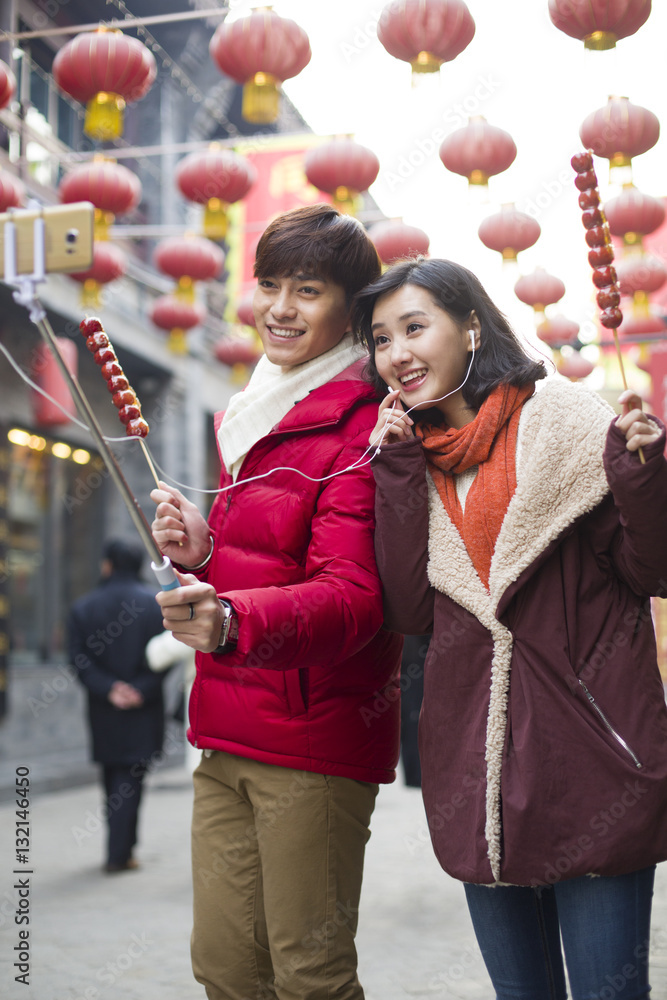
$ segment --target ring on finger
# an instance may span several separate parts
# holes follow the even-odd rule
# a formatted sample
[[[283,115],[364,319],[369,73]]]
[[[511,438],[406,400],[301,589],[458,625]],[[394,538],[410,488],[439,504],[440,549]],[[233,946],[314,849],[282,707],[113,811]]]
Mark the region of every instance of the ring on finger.
[[[195,610],[194,605],[193,603],[189,603],[189,610],[190,608],[189,616],[188,620],[190,621],[194,619],[195,617]]]

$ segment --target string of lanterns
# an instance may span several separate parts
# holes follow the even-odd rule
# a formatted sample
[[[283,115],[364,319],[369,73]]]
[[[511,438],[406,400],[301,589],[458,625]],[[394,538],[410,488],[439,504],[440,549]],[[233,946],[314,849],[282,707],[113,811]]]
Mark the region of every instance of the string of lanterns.
[[[145,28],[139,30],[151,47],[116,30],[101,29],[78,36],[60,50],[53,64],[53,77],[60,90],[87,106],[84,132],[96,141],[117,141],[122,135],[123,109],[146,95],[157,75],[155,52],[195,100],[203,96]],[[610,231],[638,260],[620,268],[622,293],[632,298],[633,312],[650,316],[648,299],[667,279],[665,269],[642,253],[642,239],[661,225],[665,214],[661,202],[636,190],[631,183],[631,159],[653,148],[659,136],[659,121],[651,111],[634,105],[625,97],[610,97],[606,106],[588,115],[579,129],[583,144],[610,162],[610,172],[623,170],[623,194],[607,205]],[[193,241],[183,238],[167,252],[160,244],[155,259],[158,267],[179,282],[173,294],[155,302],[152,312],[157,327],[171,330],[172,349],[185,350],[183,332],[202,322],[205,314],[193,299],[194,282],[214,279],[220,272],[225,256],[210,240],[223,240],[227,233],[227,207],[247,195],[257,177],[253,166],[232,150],[214,148],[182,158],[176,173],[176,185],[185,198],[204,207],[201,237],[194,237],[220,253],[216,265],[191,267]],[[279,112],[280,84],[303,71],[312,57],[308,38],[302,27],[267,8],[220,24],[210,41],[210,56],[222,73],[244,86],[242,115],[253,124],[274,122]],[[410,63],[414,75],[439,72],[442,65],[455,59],[474,39],[476,27],[464,0],[391,0],[378,15],[377,36],[389,56]],[[62,201],[91,200],[96,208],[95,276],[73,278],[100,285],[124,272],[122,252],[108,243],[108,228],[117,214],[131,213],[142,193],[137,179],[122,178],[123,167],[107,161],[68,172],[59,191]],[[305,177],[344,211],[357,212],[361,198],[378,176],[380,165],[373,151],[346,137],[338,137],[310,149],[302,161]],[[492,177],[510,168],[517,156],[516,144],[507,132],[478,115],[444,139],[438,153],[446,170],[466,178],[470,187],[485,188]],[[627,0],[613,5],[592,3],[588,0],[549,0],[549,14],[555,27],[592,49],[607,49],[638,30],[650,15],[650,0]],[[534,309],[540,338],[549,344],[577,343],[571,319],[545,316],[544,310],[561,299],[565,285],[540,269],[516,282],[515,295]],[[509,204],[484,219],[477,232],[482,243],[509,262],[537,243],[542,232],[536,220]],[[382,232],[370,230],[384,264],[406,254],[428,252],[428,236],[392,219]],[[0,173],[0,205],[21,204],[22,192]],[[16,85],[8,68],[0,64],[0,108],[10,100]],[[130,14],[123,0],[111,0],[119,11]],[[229,136],[239,131],[224,118]],[[201,252],[200,259],[210,260],[211,252]]]

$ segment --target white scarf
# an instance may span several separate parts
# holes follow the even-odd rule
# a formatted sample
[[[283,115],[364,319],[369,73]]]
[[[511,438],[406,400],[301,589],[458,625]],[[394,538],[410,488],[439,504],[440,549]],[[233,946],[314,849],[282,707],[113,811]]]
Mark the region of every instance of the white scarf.
[[[301,398],[338,375],[364,355],[364,348],[354,342],[353,333],[347,333],[338,344],[320,356],[284,371],[263,355],[257,364],[246,388],[232,397],[218,429],[218,441],[225,466],[235,481],[243,461],[251,447],[270,432]]]

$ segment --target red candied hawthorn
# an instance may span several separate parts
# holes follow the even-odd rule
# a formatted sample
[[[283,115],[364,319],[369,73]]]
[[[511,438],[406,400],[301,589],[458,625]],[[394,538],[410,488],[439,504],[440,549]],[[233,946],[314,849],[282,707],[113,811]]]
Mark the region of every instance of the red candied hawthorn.
[[[121,371],[121,374],[113,376],[107,380],[109,390],[112,394],[129,388],[129,382],[125,375]]]
[[[578,173],[586,172],[591,170],[593,166],[593,158],[590,151],[583,151],[572,156],[571,160],[571,164],[574,170]]]
[[[587,208],[582,211],[582,223],[587,230],[604,224],[605,219],[599,207],[595,206],[593,207]]]
[[[608,226],[596,226],[586,231],[585,238],[589,247],[599,247],[611,243]]]
[[[115,351],[110,346],[100,348],[94,355],[95,362],[100,366],[116,360]]]
[[[104,378],[108,381],[115,376],[121,376],[123,373],[119,364],[115,361],[110,361],[101,366],[101,372]]]
[[[615,268],[610,265],[593,268],[592,277],[593,283],[599,288],[604,288],[608,286],[616,286],[617,282],[617,274]]]
[[[614,329],[621,325],[623,318],[621,310],[617,307],[611,307],[603,310],[600,314],[600,322],[605,328]]]
[[[91,353],[94,353],[101,348],[111,346],[107,335],[101,331],[88,335],[86,338],[86,345]]]
[[[591,189],[597,187],[597,177],[594,170],[590,170],[588,171],[577,175],[574,182],[576,187],[581,191]]]
[[[149,431],[149,427],[146,421],[141,417],[130,420],[126,426],[126,434],[129,436],[146,437]]]
[[[598,306],[603,310],[612,307],[619,306],[621,297],[620,290],[614,287],[606,287],[601,289],[597,292],[596,299]]]
[[[127,424],[132,420],[135,420],[141,417],[141,411],[139,406],[135,404],[129,404],[121,407],[118,414],[122,423]]]
[[[578,199],[579,207],[583,210],[597,207],[600,203],[600,196],[597,188],[589,188],[579,194]]]
[[[100,332],[104,332],[102,323],[97,317],[90,317],[83,319],[79,325],[80,330],[84,337],[88,337],[92,334]]]
[[[595,247],[589,251],[588,256],[589,265],[594,268],[607,264],[611,264],[614,259],[614,252],[611,244],[603,244],[605,245]]]
[[[112,399],[114,405],[119,409],[127,405],[138,403],[137,397],[133,390],[129,389],[120,390],[114,393]]]

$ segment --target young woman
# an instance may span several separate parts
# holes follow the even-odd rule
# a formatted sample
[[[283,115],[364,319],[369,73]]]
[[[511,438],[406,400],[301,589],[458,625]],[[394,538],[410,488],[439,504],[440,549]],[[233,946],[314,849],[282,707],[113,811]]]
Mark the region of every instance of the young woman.
[[[371,441],[380,446],[373,463],[376,482],[376,554],[384,589],[386,627],[407,633],[433,633],[426,662],[420,737],[423,791],[434,850],[443,869],[463,882],[476,935],[499,1000],[560,1000],[566,996],[561,937],[574,999],[647,998],[649,924],[655,863],[667,858],[667,716],[650,613],[649,595],[667,594],[667,470],[664,427],[641,411],[639,398],[625,391],[619,418],[598,395],[557,376],[548,378],[544,364],[530,356],[472,273],[443,259],[398,263],[358,296],[356,323],[371,352],[371,380],[385,395]]]
[[[211,1000],[273,997],[312,1000],[325,996],[362,1000],[354,945],[365,847],[379,783],[394,781],[398,752],[398,675],[402,638],[382,630],[381,588],[373,555],[374,483],[368,464],[360,465],[377,412],[377,396],[361,376],[363,356],[350,330],[353,294],[381,272],[377,253],[361,224],[328,205],[315,205],[278,216],[261,236],[256,253],[254,313],[265,352],[245,390],[233,397],[217,425],[223,465],[221,487],[235,486],[217,497],[207,524],[194,505],[166,485],[152,494],[157,506],[153,532],[163,552],[193,573],[181,575],[182,588],[158,595],[166,626],[179,639],[197,650],[197,674],[190,702],[190,740],[205,753],[194,775],[193,858],[194,900],[193,969]],[[380,692],[389,708],[379,714],[375,709]]]

